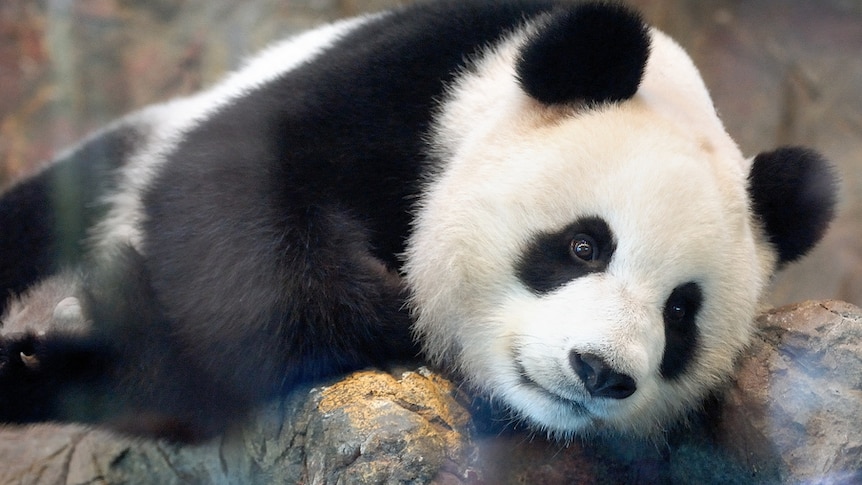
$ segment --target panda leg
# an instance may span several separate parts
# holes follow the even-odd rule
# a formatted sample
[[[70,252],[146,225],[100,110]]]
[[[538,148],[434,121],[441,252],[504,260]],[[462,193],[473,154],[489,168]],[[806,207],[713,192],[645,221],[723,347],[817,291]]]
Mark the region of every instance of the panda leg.
[[[85,283],[84,302],[85,311],[92,320],[92,335],[96,341],[109,343],[114,358],[107,382],[107,393],[104,385],[91,388],[101,403],[102,415],[93,420],[134,435],[147,435],[182,441],[197,441],[219,434],[230,423],[242,418],[256,402],[239,392],[233,392],[216,381],[211,374],[197,364],[193,349],[177,336],[177,322],[167,316],[153,288],[145,259],[130,246],[122,249],[107,262],[94,266]]]
[[[182,344],[176,341],[171,322],[164,315],[151,290],[142,258],[129,247],[107,264],[94,266],[81,283],[80,298],[88,325],[71,328],[62,325],[62,312],[56,312],[44,331],[11,334],[0,337],[0,423],[26,423],[46,421],[100,424],[131,435],[160,437],[183,442],[198,441],[219,434],[228,423],[242,417],[251,406],[249,400],[219,387],[198,367]],[[37,287],[24,298],[37,299],[46,297]]]
[[[125,355],[118,353],[118,348],[86,336],[51,334],[41,335],[26,334],[2,338],[0,342],[0,423],[70,422],[105,425],[117,431],[136,436],[149,436],[184,442],[196,442],[218,434],[228,422],[243,415],[249,409],[242,400],[230,398],[187,369],[172,372],[182,364],[168,354],[162,361],[140,362],[135,354]]]

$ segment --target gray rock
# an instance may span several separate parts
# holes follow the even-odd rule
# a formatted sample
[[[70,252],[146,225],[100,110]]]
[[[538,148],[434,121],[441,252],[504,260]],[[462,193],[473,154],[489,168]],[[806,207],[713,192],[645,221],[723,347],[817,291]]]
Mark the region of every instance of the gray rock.
[[[837,301],[803,303],[769,311],[758,318],[762,329],[749,354],[742,364],[721,415],[718,440],[753,470],[771,462],[779,468],[782,479],[848,483],[851,477],[862,483],[862,425],[862,312],[858,307]]]
[[[421,368],[394,374],[378,371],[359,372],[326,386],[300,390],[284,400],[267,406],[253,419],[216,440],[201,445],[185,446],[118,436],[105,431],[85,429],[77,426],[40,425],[25,427],[10,426],[0,430],[1,484],[146,483],[172,484],[295,483],[344,485],[355,484],[461,483],[458,477],[469,476],[468,465],[473,453],[468,434],[469,414],[454,398],[456,388],[448,381]]]

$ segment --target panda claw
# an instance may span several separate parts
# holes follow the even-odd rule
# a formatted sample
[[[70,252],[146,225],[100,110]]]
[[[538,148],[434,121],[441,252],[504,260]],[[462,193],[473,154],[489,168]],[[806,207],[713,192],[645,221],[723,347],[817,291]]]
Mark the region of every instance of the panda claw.
[[[22,351],[19,354],[21,360],[26,367],[31,370],[36,370],[39,366],[39,361],[38,357],[34,354],[28,354]]]
[[[31,371],[38,371],[41,361],[36,351],[38,344],[38,339],[35,335],[29,334],[18,338],[6,339],[0,339],[0,372],[7,373],[15,373],[20,369],[25,369]]]

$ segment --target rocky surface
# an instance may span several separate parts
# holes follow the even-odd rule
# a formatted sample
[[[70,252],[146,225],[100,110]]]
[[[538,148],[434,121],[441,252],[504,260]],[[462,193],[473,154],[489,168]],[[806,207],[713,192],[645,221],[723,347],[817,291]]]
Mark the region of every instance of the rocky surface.
[[[198,483],[204,484],[239,483],[295,484],[462,483],[459,477],[470,476],[468,468],[472,450],[467,430],[470,415],[453,398],[454,389],[449,382],[423,369],[392,374],[376,371],[359,372],[330,385],[296,392],[293,396],[265,408],[250,422],[209,443],[187,446],[121,437],[102,430],[90,430],[75,426],[42,425],[23,427],[8,427],[0,431],[0,484],[158,483],[163,484]]]
[[[718,443],[733,452],[747,468],[755,470],[767,463],[779,468],[782,478],[839,483],[862,483],[862,428],[859,423],[862,412],[862,313],[859,308],[841,301],[811,302],[770,311],[759,317],[762,331],[742,365],[717,422]]]
[[[391,372],[362,371],[335,382],[296,393],[261,410],[255,418],[218,439],[201,445],[185,446],[119,437],[106,431],[51,425],[0,429],[0,484],[162,483],[264,483],[357,484],[428,483],[446,485],[609,483],[862,483],[862,431],[857,422],[862,413],[862,309],[839,301],[813,301],[768,311],[758,319],[762,330],[743,359],[732,385],[686,425],[655,442],[605,438],[580,441],[565,445],[549,442],[524,430],[507,430],[480,436],[470,422],[466,396],[448,381],[423,368]]]

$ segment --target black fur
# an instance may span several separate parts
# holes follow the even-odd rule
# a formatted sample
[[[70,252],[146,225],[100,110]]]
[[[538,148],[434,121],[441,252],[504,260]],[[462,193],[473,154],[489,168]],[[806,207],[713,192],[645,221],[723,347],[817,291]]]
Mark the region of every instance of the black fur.
[[[666,301],[663,313],[665,336],[665,347],[663,356],[660,366],[661,375],[666,379],[675,379],[684,373],[690,364],[699,346],[697,325],[696,321],[703,301],[703,293],[698,282],[689,282],[676,287]]]
[[[755,157],[748,178],[748,189],[754,211],[761,221],[771,243],[777,248],[780,264],[791,262],[807,253],[823,236],[834,215],[837,196],[838,179],[830,163],[819,154],[809,149],[798,147],[785,147],[770,152],[762,153]]]
[[[576,102],[596,103],[620,101],[633,97],[641,81],[649,54],[650,41],[647,27],[638,15],[619,4],[603,3],[590,3],[574,8],[558,9],[537,36],[530,39],[522,51],[517,66],[517,74],[523,89],[536,100],[549,105]]]
[[[609,226],[603,219],[596,217],[589,217],[577,221],[557,232],[538,234],[527,247],[517,262],[516,271],[519,278],[527,287],[538,294],[549,293],[575,279],[589,274],[605,271],[610,262],[617,244]],[[571,250],[572,242],[580,235],[588,237],[595,241],[594,258],[590,261],[584,261],[574,256]]]

